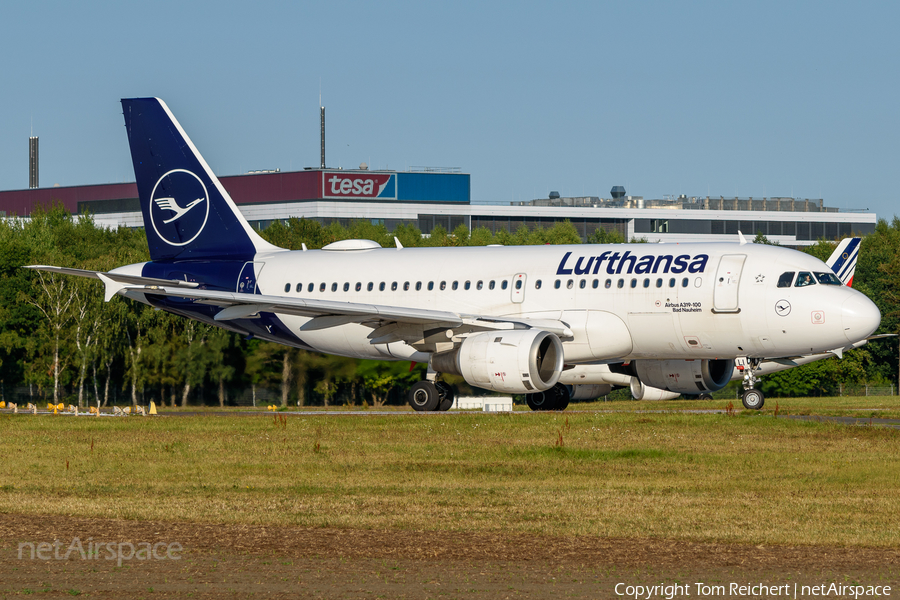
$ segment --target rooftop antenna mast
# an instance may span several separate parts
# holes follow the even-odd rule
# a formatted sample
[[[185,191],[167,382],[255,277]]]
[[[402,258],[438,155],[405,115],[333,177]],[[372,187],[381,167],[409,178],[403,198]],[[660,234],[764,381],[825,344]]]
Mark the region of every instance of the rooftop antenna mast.
[[[322,104],[321,95],[321,81],[320,83],[320,94],[319,98],[320,110],[320,169],[326,169],[325,148],[325,108]]]

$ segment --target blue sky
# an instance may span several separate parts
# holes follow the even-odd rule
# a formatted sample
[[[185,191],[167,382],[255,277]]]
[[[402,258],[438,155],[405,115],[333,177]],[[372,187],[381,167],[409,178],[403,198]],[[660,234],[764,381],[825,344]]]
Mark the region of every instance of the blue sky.
[[[405,169],[411,166],[458,167],[471,174],[474,202],[525,200],[549,194],[608,196],[612,185],[625,185],[628,193],[656,199],[666,194],[821,197],[832,207],[873,210],[886,219],[897,213],[895,198],[900,186],[900,49],[896,40],[900,3],[764,2],[228,2],[0,2],[0,189],[27,188],[27,139],[32,129],[41,139],[41,186],[132,181],[133,177],[119,98],[157,95],[165,100],[218,175],[229,175],[259,169],[319,166],[318,93],[327,109],[328,166]]]

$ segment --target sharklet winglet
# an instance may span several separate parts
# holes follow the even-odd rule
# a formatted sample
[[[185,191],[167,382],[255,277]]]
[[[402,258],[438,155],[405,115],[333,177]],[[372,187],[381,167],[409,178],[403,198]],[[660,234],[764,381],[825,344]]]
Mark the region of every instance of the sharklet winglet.
[[[130,286],[127,284],[115,281],[109,277],[102,273],[97,273],[97,277],[104,283],[105,289],[104,301],[109,302],[117,293]]]

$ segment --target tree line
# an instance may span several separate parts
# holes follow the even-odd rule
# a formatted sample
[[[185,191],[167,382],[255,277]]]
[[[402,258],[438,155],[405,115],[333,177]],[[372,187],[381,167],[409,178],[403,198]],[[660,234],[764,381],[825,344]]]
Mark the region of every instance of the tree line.
[[[172,406],[195,404],[257,404],[304,405],[404,403],[406,389],[424,376],[425,365],[350,359],[308,352],[241,336],[119,297],[105,303],[103,286],[98,281],[23,269],[23,265],[42,264],[101,270],[149,260],[144,230],[97,226],[90,217],[69,215],[63,208],[35,211],[29,219],[0,219],[0,396],[7,400],[31,399],[79,404],[147,404],[150,400]],[[276,222],[259,233],[271,243],[287,249],[316,248],[344,239],[370,239],[392,248],[397,237],[404,247],[553,244],[582,243],[576,229],[566,221],[551,227],[492,233],[484,227],[470,231],[463,225],[450,232],[438,226],[427,238],[413,225],[400,225],[391,233],[383,225],[362,221],[345,226],[294,218]],[[845,354],[843,361],[827,360],[763,379],[766,395],[824,394],[842,385],[895,383],[897,379],[897,341],[888,338]],[[878,222],[875,233],[864,238],[854,285],[877,303],[884,316],[881,332],[897,333],[900,312],[900,220]],[[617,232],[597,229],[586,243],[625,242]],[[825,260],[834,248],[833,242],[821,241],[807,250]],[[461,378],[447,378],[464,393],[473,393]]]

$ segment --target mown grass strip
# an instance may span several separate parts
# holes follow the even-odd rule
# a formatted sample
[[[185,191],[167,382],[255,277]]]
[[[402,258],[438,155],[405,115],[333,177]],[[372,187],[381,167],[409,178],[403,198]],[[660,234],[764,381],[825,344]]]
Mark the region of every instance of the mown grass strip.
[[[900,465],[898,430],[775,419],[768,415],[597,412],[570,414],[331,416],[287,416],[286,423],[259,417],[98,418],[0,416],[0,434],[5,452],[0,467],[0,511],[17,513],[292,526],[527,532],[560,535],[642,536],[742,543],[900,545],[896,519],[900,506],[896,474]]]

